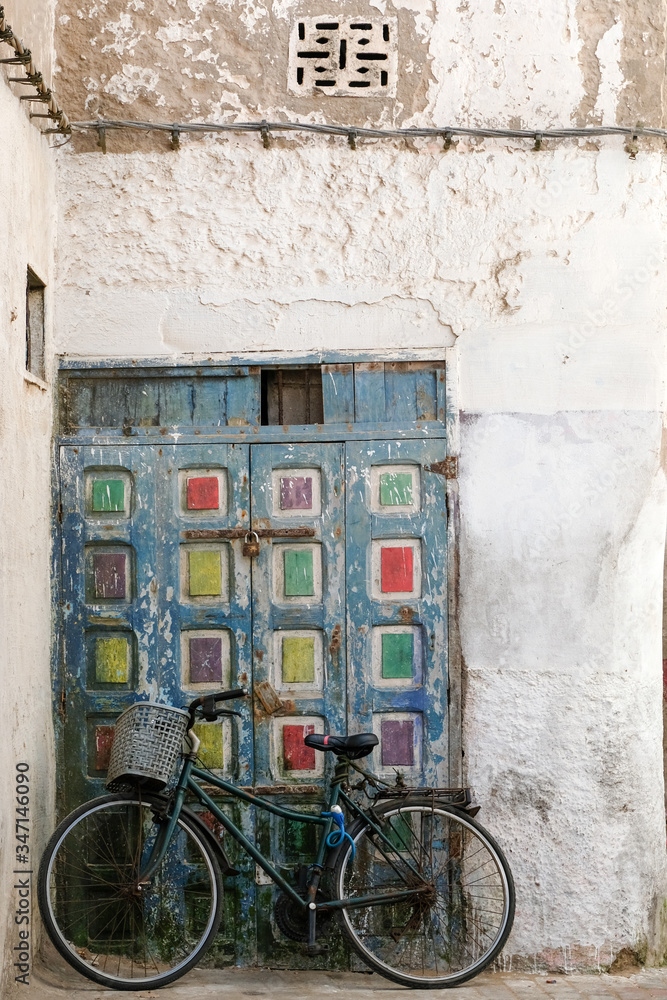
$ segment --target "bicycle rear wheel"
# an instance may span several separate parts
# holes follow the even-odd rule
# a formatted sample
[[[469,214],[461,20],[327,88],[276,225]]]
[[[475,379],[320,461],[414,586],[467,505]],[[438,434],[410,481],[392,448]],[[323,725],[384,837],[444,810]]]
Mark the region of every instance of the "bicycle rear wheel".
[[[157,818],[157,800],[132,793],[106,796],[88,802],[67,816],[51,837],[41,861],[38,878],[38,901],[45,927],[56,948],[72,967],[94,982],[118,990],[140,990],[167,985],[186,973],[202,956],[216,935],[222,912],[222,880],[218,862],[204,835],[183,812],[163,859],[155,872],[147,880],[140,877],[164,821]]]
[[[456,808],[426,800],[385,802],[374,810],[386,841],[362,818],[349,829],[356,850],[348,843],[342,848],[333,873],[338,899],[354,900],[368,895],[412,891],[399,900],[370,906],[343,908],[341,915],[342,928],[351,945],[367,964],[390,980],[413,988],[443,988],[459,985],[481,972],[501,950],[512,927],[515,900],[513,879],[505,857],[494,839],[474,820]]]

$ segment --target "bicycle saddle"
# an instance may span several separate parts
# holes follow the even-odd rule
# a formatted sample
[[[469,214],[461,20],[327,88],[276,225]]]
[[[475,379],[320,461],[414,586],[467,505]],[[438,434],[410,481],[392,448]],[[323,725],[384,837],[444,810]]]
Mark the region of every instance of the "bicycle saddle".
[[[304,738],[305,745],[320,751],[330,751],[339,756],[343,755],[352,760],[359,759],[368,755],[378,743],[378,737],[370,732],[346,737],[341,736],[314,734],[309,735]]]

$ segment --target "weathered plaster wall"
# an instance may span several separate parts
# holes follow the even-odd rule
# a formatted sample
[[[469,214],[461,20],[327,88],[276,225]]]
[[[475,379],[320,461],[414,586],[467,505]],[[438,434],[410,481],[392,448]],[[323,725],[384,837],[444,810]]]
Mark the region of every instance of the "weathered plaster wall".
[[[655,945],[654,924],[666,886],[662,779],[660,657],[662,548],[665,518],[660,452],[664,373],[663,317],[665,312],[663,162],[657,153],[631,161],[619,147],[596,153],[564,149],[538,156],[511,149],[406,152],[384,146],[353,152],[315,140],[298,149],[265,151],[251,142],[194,147],[176,155],[62,156],[62,314],[57,350],[106,356],[347,348],[440,347],[458,369],[461,419],[461,629],[466,683],[464,715],[467,776],[484,804],[483,817],[510,851],[519,893],[517,922],[508,951],[516,961],[550,964],[608,965],[620,949]]]
[[[30,764],[30,865],[22,866],[32,870],[32,907],[36,915],[36,866],[46,837],[52,828],[55,780],[50,672],[51,616],[50,583],[50,470],[52,415],[52,389],[25,377],[26,267],[30,265],[52,290],[55,229],[54,155],[27,116],[4,73],[0,73],[0,119],[4,131],[0,149],[0,275],[0,455],[3,471],[0,486],[0,645],[1,653],[0,744],[3,764],[0,775],[0,951],[2,955],[1,996],[28,995],[30,987],[15,984],[17,954],[18,932],[29,927],[31,952],[38,923],[16,925],[15,921],[19,898],[15,870],[16,762]],[[35,55],[35,62],[46,75],[51,59],[52,4],[32,2],[17,5],[10,0],[4,4],[8,21]],[[52,359],[52,298],[47,299],[47,359]],[[2,57],[10,54],[3,45]]]
[[[667,892],[661,738],[660,635],[665,502],[660,460],[665,362],[665,239],[664,150],[656,145],[630,160],[620,139],[558,145],[534,154],[518,143],[462,142],[444,155],[440,143],[363,143],[355,153],[340,139],[283,139],[264,151],[258,137],[184,140],[180,153],[167,152],[165,141],[111,136],[106,158],[84,139],[60,154],[59,352],[104,358],[272,350],[435,348],[448,351],[460,414],[460,623],[465,685],[464,718],[465,772],[485,807],[481,817],[509,850],[520,900],[506,961],[558,967],[608,965],[622,948],[662,960],[661,917]],[[286,89],[287,33],[292,12],[325,13],[321,5],[199,3],[99,3],[59,5],[61,89],[72,115],[224,120],[302,115],[335,122],[532,125],[663,121],[665,3],[568,2],[535,9],[499,0],[494,9],[410,1],[380,6],[400,18],[401,79],[396,102],[293,98]],[[361,4],[344,8],[359,13],[380,8]]]
[[[521,0],[496,0],[494,7],[450,0],[436,4],[430,0],[338,0],[332,8],[337,16],[381,14],[398,17],[399,79],[396,99],[331,98],[321,92],[303,98],[286,93],[289,26],[296,16],[326,14],[331,5],[295,0],[275,0],[271,3],[191,0],[177,4],[175,0],[62,0],[58,5],[59,92],[74,117],[89,119],[96,117],[174,120],[224,120],[302,116],[335,122],[416,125],[453,123],[541,124],[634,123],[639,119],[658,127],[663,121],[662,93],[665,65],[665,1],[569,0],[536,6]]]

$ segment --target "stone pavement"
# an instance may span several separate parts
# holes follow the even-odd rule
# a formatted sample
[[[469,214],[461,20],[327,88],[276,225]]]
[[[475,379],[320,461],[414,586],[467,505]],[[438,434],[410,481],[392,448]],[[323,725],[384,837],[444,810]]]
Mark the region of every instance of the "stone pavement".
[[[118,993],[101,988],[77,975],[49,950],[49,969],[40,964],[33,970],[29,989],[25,991],[26,1000],[101,1000],[114,994],[118,997],[166,1000],[238,1000],[248,997],[265,997],[271,1000],[387,1000],[398,1000],[400,994],[418,1000],[439,997],[443,1000],[667,1000],[667,969],[643,970],[628,975],[534,974],[505,972],[482,974],[468,984],[448,990],[423,990],[412,992],[373,974],[337,972],[290,972],[262,969],[194,970],[173,985],[157,990]]]

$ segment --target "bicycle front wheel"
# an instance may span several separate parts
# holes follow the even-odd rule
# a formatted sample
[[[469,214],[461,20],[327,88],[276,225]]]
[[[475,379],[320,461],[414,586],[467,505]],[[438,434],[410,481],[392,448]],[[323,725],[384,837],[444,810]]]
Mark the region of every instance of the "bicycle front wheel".
[[[222,880],[218,862],[205,837],[182,812],[162,862],[147,879],[141,875],[165,821],[158,817],[157,800],[133,793],[107,796],[88,802],[69,815],[51,837],[41,862],[38,879],[38,900],[45,927],[56,948],[71,966],[94,982],[118,990],[139,990],[163,986],[179,978],[201,958],[217,932],[222,912]]]
[[[515,900],[513,880],[507,861],[494,839],[468,815],[452,807],[427,800],[386,802],[373,810],[383,837],[361,818],[349,830],[355,849],[347,842],[337,860],[333,878],[338,897],[351,903],[340,913],[343,930],[354,949],[370,967],[392,981],[414,988],[443,988],[459,985],[481,972],[501,950],[511,930]],[[399,898],[374,905],[353,905],[363,897],[395,894]]]

